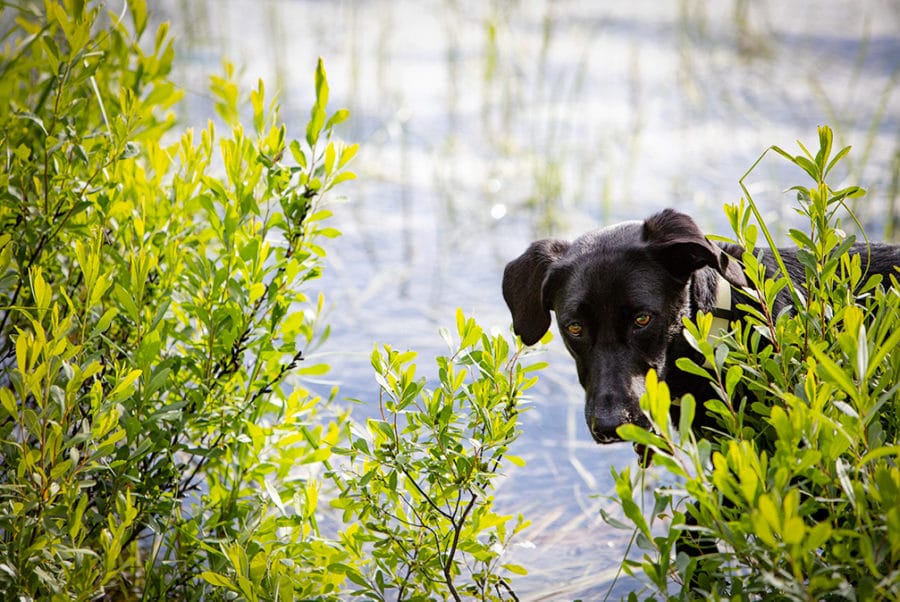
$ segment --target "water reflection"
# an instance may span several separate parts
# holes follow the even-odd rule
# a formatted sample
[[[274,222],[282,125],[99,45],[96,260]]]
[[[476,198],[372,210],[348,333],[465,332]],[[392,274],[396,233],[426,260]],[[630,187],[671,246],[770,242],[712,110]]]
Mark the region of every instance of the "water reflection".
[[[316,58],[323,55],[329,75],[332,105],[350,107],[353,117],[341,135],[363,145],[355,168],[361,178],[343,189],[351,202],[333,204],[335,225],[346,234],[329,248],[329,266],[322,284],[331,308],[332,338],[323,350],[345,398],[376,399],[367,359],[374,341],[420,350],[423,362],[443,351],[436,328],[450,323],[457,305],[486,325],[505,330],[510,323],[498,289],[502,267],[533,239],[550,235],[568,237],[612,221],[639,218],[668,205],[692,212],[706,229],[725,232],[721,204],[738,200],[737,180],[763,149],[772,144],[793,148],[795,139],[812,140],[817,124],[831,123],[843,144],[853,144],[851,177],[872,191],[859,210],[874,236],[897,223],[900,101],[897,96],[900,6],[887,0],[770,2],[683,0],[676,2],[479,2],[466,0],[323,2],[308,0],[166,0],[158,3],[159,17],[170,19],[181,50],[176,77],[196,91],[225,54],[241,68],[249,87],[259,76],[280,93],[283,116],[296,137],[302,133],[312,96],[311,81]],[[597,511],[612,488],[609,467],[633,462],[628,446],[595,447],[586,432],[574,369],[559,343],[546,350],[550,364],[522,421],[524,433],[513,452],[528,459],[528,467],[512,471],[497,493],[501,510],[522,512],[536,523],[526,534],[533,546],[510,551],[533,574],[515,583],[525,599],[595,598],[607,590],[626,546],[628,536],[600,523]],[[782,189],[803,180],[781,161],[765,161],[750,183],[751,191],[782,230],[796,220]],[[188,96],[186,120],[203,124],[211,112],[209,98],[196,94]]]

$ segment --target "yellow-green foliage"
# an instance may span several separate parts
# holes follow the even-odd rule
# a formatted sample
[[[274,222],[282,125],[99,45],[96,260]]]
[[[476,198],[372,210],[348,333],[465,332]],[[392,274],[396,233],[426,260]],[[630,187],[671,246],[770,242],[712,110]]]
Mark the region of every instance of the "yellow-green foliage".
[[[172,135],[172,108],[181,94],[167,78],[174,52],[164,23],[149,46],[141,42],[148,22],[145,2],[129,2],[124,14],[103,14],[98,5],[72,1],[20,9],[6,8],[0,91],[3,161],[0,207],[0,482],[0,591],[32,598],[91,599],[98,595],[204,596],[200,574],[223,572],[233,589],[251,600],[264,590],[286,597],[327,593],[339,579],[325,569],[342,552],[315,539],[315,488],[294,473],[303,465],[323,461],[346,418],[320,419],[320,406],[295,379],[282,388],[285,376],[320,373],[325,367],[305,364],[303,351],[314,343],[321,298],[308,299],[308,282],[319,274],[323,251],[317,241],[338,233],[322,225],[329,214],[318,206],[321,194],[353,175],[345,169],[357,148],[331,140],[332,129],[347,113],[326,114],[328,87],[321,62],[315,74],[316,99],[304,144],[289,141],[261,82],[249,96],[253,127],[247,131],[237,119],[244,101],[228,69],[210,83],[224,127]],[[297,513],[269,514],[272,504],[298,507]]]
[[[372,363],[381,387],[380,418],[368,419],[364,435],[353,435],[348,449],[336,450],[349,461],[335,477],[342,494],[332,505],[342,510],[346,520],[358,520],[362,528],[350,528],[345,534],[357,548],[371,545],[371,554],[347,575],[357,586],[357,594],[376,600],[417,599],[513,600],[509,574],[525,574],[524,568],[503,562],[502,556],[513,537],[528,525],[521,515],[514,522],[511,516],[498,515],[491,508],[490,488],[505,461],[524,464],[506,452],[517,436],[518,399],[537,379],[528,375],[538,364],[523,368],[517,361],[524,348],[511,349],[503,336],[485,334],[474,320],[457,311],[457,339],[444,332],[452,355],[438,357],[440,387],[428,391],[425,379],[416,377],[415,354],[386,348],[373,350]]]
[[[355,175],[346,169],[358,148],[332,139],[332,129],[349,116],[346,109],[328,113],[328,84],[321,60],[314,75],[315,98],[302,141],[291,140],[261,82],[245,97],[227,65],[208,85],[221,125],[175,134],[172,110],[181,93],[167,78],[174,56],[165,23],[146,44],[147,6],[143,0],[129,0],[121,13],[104,14],[97,3],[47,1],[22,8],[3,7],[0,82],[2,171],[0,175],[0,591],[5,599],[231,599],[262,600],[337,599],[357,590],[386,599],[467,596],[497,597],[504,572],[495,543],[506,544],[514,531],[491,510],[490,487],[509,443],[516,437],[517,401],[530,382],[502,336],[483,337],[474,321],[461,319],[458,351],[440,364],[442,381],[424,406],[407,394],[424,394],[425,382],[406,380],[411,356],[388,351],[375,367],[387,397],[403,382],[400,410],[412,421],[402,441],[376,424],[369,440],[351,434],[348,415],[304,389],[302,377],[320,375],[329,367],[309,363],[305,354],[328,330],[316,325],[325,301],[309,289],[320,274],[324,240],[336,236],[321,195]],[[464,494],[465,510],[424,514],[419,522],[397,534],[420,542],[413,554],[389,533],[387,512],[412,517],[427,499],[449,510],[454,502],[436,494]],[[368,448],[377,454],[367,461],[373,498],[359,498],[367,489],[354,470]],[[339,534],[338,510],[330,510],[330,533],[322,532],[322,516],[335,496],[350,526]],[[453,453],[431,458],[436,410],[445,429],[439,440]],[[399,464],[385,436],[417,462]],[[386,491],[382,475],[399,476],[404,489]]]

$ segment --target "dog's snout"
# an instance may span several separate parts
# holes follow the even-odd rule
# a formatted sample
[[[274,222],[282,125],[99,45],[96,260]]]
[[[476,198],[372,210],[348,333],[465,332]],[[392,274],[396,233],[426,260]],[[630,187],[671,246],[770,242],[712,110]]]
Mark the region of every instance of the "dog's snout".
[[[607,420],[600,418],[589,418],[588,423],[590,430],[592,436],[596,442],[601,444],[622,441],[617,432],[617,428],[625,422]]]
[[[624,424],[637,424],[644,427],[648,426],[646,418],[639,409],[630,409],[627,403],[617,403],[610,395],[604,395],[586,406],[586,419],[591,434],[595,441],[602,444],[622,441],[616,430]]]

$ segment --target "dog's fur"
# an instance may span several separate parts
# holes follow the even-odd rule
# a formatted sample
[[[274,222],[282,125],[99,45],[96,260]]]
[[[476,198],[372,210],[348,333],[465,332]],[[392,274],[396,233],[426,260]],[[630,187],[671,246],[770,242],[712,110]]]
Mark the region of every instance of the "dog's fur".
[[[743,251],[739,246],[710,243],[690,216],[668,209],[645,220],[621,223],[589,233],[571,242],[547,239],[534,242],[524,253],[505,267],[502,292],[512,314],[514,330],[528,346],[540,340],[551,324],[550,312],[554,311],[564,343],[575,360],[580,383],[585,391],[585,418],[593,438],[599,443],[618,442],[617,427],[627,423],[649,426],[639,406],[646,372],[652,367],[668,383],[674,398],[690,392],[702,401],[707,385],[702,379],[677,370],[675,360],[683,356],[697,357],[684,338],[682,318],[714,310],[719,275],[736,287],[729,318],[741,319],[735,304],[748,301],[738,290],[748,284],[739,261]],[[855,245],[850,252],[864,254],[862,265],[871,273],[892,274],[900,263],[900,247],[888,245]],[[796,249],[779,249],[790,276],[799,285],[805,272],[796,259]],[[790,303],[790,297],[783,291],[775,306],[776,313]],[[763,261],[771,271],[777,270],[771,256],[763,252]]]

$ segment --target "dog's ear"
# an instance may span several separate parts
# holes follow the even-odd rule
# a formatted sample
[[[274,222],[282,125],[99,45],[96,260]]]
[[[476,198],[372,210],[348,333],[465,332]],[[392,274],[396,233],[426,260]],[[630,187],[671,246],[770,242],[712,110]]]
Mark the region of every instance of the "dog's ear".
[[[522,255],[506,265],[502,283],[503,296],[512,314],[514,330],[526,345],[532,345],[539,341],[550,327],[550,308],[544,298],[544,282],[549,269],[565,254],[571,244],[565,241],[550,239],[533,242]]]
[[[676,278],[687,281],[693,272],[705,266],[713,267],[731,284],[741,287],[747,286],[747,280],[739,263],[718,246],[708,241],[698,226],[689,216],[670,209],[666,209],[645,220],[643,227],[643,239],[658,261]]]

